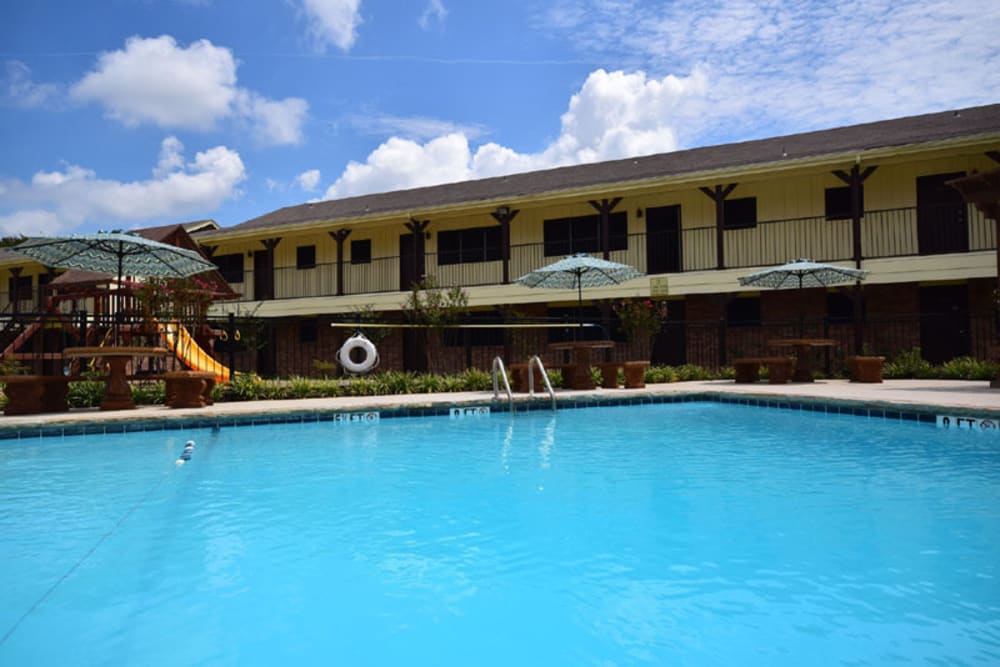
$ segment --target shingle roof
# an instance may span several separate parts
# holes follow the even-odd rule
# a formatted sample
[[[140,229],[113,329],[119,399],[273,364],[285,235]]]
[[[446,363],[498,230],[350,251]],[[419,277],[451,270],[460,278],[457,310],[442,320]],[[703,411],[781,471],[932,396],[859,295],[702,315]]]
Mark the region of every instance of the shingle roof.
[[[509,200],[512,205],[522,197],[602,185],[609,185],[702,172],[797,160],[849,152],[925,143],[1000,132],[1000,104],[996,104],[751,141],[741,142],[603,162],[570,166],[498,177],[310,203],[286,207],[217,232],[248,231],[323,220],[350,219],[397,211],[417,211],[424,208],[476,203],[483,201]]]

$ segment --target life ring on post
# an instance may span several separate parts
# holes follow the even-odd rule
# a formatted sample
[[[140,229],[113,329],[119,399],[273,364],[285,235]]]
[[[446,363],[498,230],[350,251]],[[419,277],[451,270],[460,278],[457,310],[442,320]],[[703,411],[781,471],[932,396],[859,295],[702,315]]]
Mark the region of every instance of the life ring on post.
[[[361,333],[356,333],[345,341],[337,353],[337,361],[351,374],[365,374],[377,366],[379,362],[379,357],[375,345]],[[355,349],[363,351],[364,355],[361,361],[352,361],[351,354]]]

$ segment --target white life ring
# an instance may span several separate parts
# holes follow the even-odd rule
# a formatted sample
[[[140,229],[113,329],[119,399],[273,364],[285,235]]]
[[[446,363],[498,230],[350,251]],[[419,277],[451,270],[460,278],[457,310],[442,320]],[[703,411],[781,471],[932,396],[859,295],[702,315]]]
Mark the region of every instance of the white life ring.
[[[375,345],[361,333],[357,333],[346,340],[337,353],[337,358],[340,364],[349,372],[355,374],[362,374],[368,372],[377,366],[379,359]],[[351,359],[351,352],[356,349],[364,351],[364,357],[360,362],[356,362]]]

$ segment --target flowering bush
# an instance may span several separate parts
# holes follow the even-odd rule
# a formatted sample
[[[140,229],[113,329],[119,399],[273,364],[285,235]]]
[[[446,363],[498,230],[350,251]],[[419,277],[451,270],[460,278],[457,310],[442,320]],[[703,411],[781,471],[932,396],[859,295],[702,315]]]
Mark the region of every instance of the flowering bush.
[[[147,278],[144,282],[131,285],[133,293],[139,302],[145,317],[198,323],[204,321],[217,288],[213,281],[195,277],[184,278]]]
[[[613,309],[619,320],[621,328],[630,343],[639,347],[641,352],[648,354],[648,349],[661,328],[668,315],[668,310],[666,302],[647,299],[625,300],[613,304]]]

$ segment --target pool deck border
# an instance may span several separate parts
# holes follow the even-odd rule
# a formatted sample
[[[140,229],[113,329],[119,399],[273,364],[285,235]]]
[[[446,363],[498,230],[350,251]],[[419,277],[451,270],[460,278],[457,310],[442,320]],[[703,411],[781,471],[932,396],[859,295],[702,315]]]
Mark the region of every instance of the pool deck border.
[[[647,385],[645,389],[598,389],[591,391],[556,391],[556,403],[559,410],[606,406],[703,401],[933,423],[938,415],[985,418],[1000,423],[1000,390],[990,389],[988,382],[933,380],[895,380],[873,385],[854,384],[837,379],[805,384],[779,385],[758,384],[738,385],[728,380]],[[75,410],[55,414],[0,417],[0,440],[243,426],[288,423],[333,422],[377,412],[380,419],[406,417],[450,415],[453,409],[489,406],[494,413],[508,413],[512,404],[504,395],[494,401],[492,392],[463,392],[453,393],[219,403],[202,409],[171,409],[164,406],[144,406],[128,411]],[[515,412],[552,409],[552,400],[547,394],[514,394],[513,404]]]

